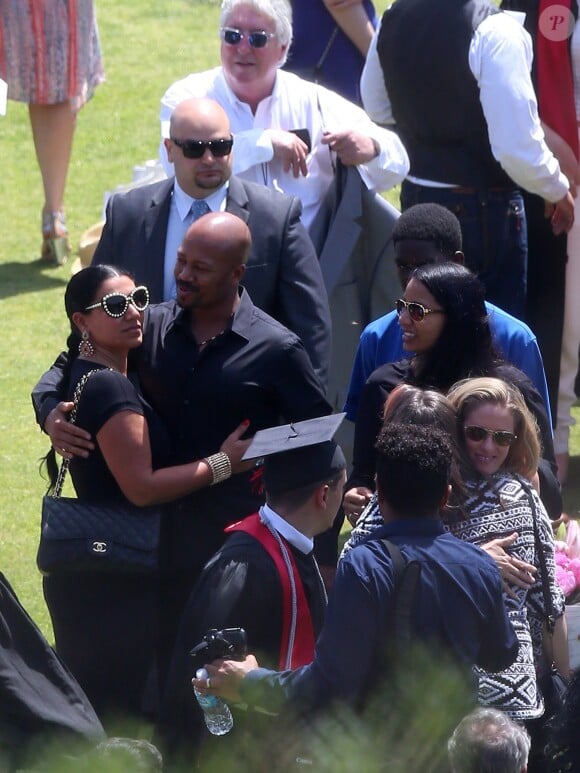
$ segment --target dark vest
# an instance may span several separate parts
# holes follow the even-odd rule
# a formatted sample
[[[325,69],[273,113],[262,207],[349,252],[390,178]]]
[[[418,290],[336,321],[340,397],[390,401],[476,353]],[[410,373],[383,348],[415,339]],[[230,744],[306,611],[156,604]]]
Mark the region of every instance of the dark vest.
[[[398,132],[407,150],[411,164],[410,173],[416,177],[463,186],[488,187],[516,187],[492,156],[477,83],[469,67],[468,54],[472,35],[482,21],[499,10],[486,0],[398,0],[383,16],[377,49]]]

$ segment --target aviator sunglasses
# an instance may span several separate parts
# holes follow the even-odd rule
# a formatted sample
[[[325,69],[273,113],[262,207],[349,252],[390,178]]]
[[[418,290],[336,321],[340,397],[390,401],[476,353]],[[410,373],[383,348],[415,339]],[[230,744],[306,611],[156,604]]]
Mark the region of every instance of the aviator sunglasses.
[[[253,31],[248,33],[244,33],[236,28],[224,27],[220,29],[220,36],[226,44],[234,46],[238,45],[243,39],[247,38],[249,45],[253,48],[264,48],[267,44],[269,40],[276,37],[276,33],[260,30]]]
[[[99,302],[86,307],[85,311],[91,310],[101,307],[108,316],[115,318],[123,317],[127,310],[130,302],[139,312],[145,311],[149,304],[149,292],[146,286],[138,286],[128,295],[118,292],[109,293],[102,298]]]
[[[508,447],[517,439],[517,435],[511,432],[499,430],[496,431],[487,429],[483,427],[474,425],[464,426],[464,434],[470,441],[479,442],[483,441],[486,437],[490,436],[495,444],[501,447]]]
[[[171,141],[182,150],[184,157],[190,159],[201,159],[207,150],[215,157],[223,157],[227,156],[231,153],[233,145],[233,137],[206,141],[198,140],[179,140],[172,137]]]
[[[415,322],[423,321],[427,314],[436,313],[446,313],[441,309],[434,309],[428,308],[417,302],[408,302],[402,299],[397,299],[395,303],[396,312],[399,317],[406,309],[410,317]]]

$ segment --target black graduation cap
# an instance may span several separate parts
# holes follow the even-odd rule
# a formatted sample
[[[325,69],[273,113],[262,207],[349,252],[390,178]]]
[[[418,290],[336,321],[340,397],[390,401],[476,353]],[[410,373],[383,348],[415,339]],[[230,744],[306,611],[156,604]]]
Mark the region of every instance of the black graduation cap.
[[[243,459],[264,458],[264,486],[268,494],[275,495],[296,489],[331,478],[347,466],[343,452],[333,438],[346,414],[340,413],[320,417],[258,431],[244,455]]]

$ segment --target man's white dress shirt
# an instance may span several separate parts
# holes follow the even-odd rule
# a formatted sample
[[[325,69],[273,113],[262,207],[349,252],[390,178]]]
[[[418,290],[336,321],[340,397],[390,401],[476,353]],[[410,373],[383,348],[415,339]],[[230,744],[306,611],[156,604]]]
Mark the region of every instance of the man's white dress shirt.
[[[555,203],[564,197],[569,187],[568,180],[562,172],[556,159],[546,144],[538,115],[537,101],[530,75],[533,56],[532,42],[528,33],[510,13],[502,12],[488,16],[479,26],[472,37],[469,53],[469,65],[480,90],[480,100],[487,125],[492,154],[512,180],[520,187],[549,201]],[[377,51],[377,41],[380,28],[379,23],[372,41],[361,79],[361,95],[366,111],[373,120],[382,124],[391,125],[395,123]],[[409,176],[409,180],[424,185],[433,185],[435,181],[428,181]]]
[[[244,179],[275,188],[287,194],[296,196],[303,202],[302,222],[308,229],[333,179],[334,154],[321,142],[323,133],[354,129],[372,138],[379,144],[380,152],[376,158],[358,168],[367,187],[379,191],[387,190],[403,180],[409,169],[408,157],[403,145],[395,134],[374,124],[363,110],[332,91],[299,78],[294,74],[278,70],[272,94],[259,103],[255,116],[248,105],[237,98],[228,85],[221,66],[211,70],[192,74],[172,85],[163,96],[160,115],[162,137],[169,137],[169,121],[172,111],[180,102],[193,97],[209,97],[218,102],[228,115],[234,136],[233,173]],[[285,172],[281,161],[273,157],[273,150],[267,129],[309,129],[313,149],[307,158],[308,176],[295,178],[291,171]],[[165,150],[161,148],[160,156],[168,175],[172,174],[172,169],[167,160]]]
[[[276,530],[288,543],[305,555],[311,553],[314,548],[314,540],[299,531],[271,508],[268,504],[264,504],[260,509],[260,517],[262,522]]]

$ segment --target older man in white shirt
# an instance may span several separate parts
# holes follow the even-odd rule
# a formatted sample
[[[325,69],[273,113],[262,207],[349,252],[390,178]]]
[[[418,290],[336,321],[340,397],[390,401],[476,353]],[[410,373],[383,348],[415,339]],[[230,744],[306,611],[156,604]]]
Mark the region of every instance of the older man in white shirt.
[[[400,182],[408,172],[409,162],[405,149],[395,134],[374,124],[362,110],[333,92],[279,69],[284,63],[292,37],[291,5],[285,0],[223,0],[221,18],[221,66],[208,71],[191,74],[171,86],[162,98],[161,117],[162,138],[169,137],[169,120],[174,107],[186,98],[207,96],[221,104],[228,114],[235,139],[234,173],[244,179],[264,184],[300,198],[303,205],[302,223],[309,228],[332,181],[337,156],[345,165],[356,165],[368,189],[383,191]],[[171,173],[163,148],[160,156]]]

